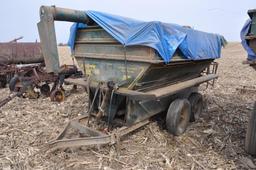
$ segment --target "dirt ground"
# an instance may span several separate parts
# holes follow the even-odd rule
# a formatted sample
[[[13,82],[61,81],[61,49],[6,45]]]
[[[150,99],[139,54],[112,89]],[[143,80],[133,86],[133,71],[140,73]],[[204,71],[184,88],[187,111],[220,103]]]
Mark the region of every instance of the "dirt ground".
[[[215,83],[215,87],[206,89],[202,85],[201,90],[204,96],[206,108],[198,121],[190,125],[185,134],[179,137],[175,137],[171,135],[164,129],[155,122],[153,122],[141,129],[123,139],[121,143],[121,150],[117,153],[113,146],[95,147],[86,147],[60,150],[53,152],[47,152],[44,147],[47,142],[55,137],[63,128],[68,121],[82,113],[86,110],[87,97],[82,88],[76,93],[72,94],[61,104],[50,102],[49,98],[40,98],[36,100],[16,98],[5,106],[0,110],[0,169],[103,169],[107,170],[112,169],[217,169],[246,169],[255,168],[256,160],[244,152],[244,142],[249,113],[251,112],[255,98],[256,78],[256,72],[251,68],[241,62],[246,59],[246,54],[239,43],[230,43],[223,51],[223,57],[218,60],[219,64],[219,78]],[[0,89],[1,98],[8,95],[8,89]],[[250,90],[243,90],[244,87]]]

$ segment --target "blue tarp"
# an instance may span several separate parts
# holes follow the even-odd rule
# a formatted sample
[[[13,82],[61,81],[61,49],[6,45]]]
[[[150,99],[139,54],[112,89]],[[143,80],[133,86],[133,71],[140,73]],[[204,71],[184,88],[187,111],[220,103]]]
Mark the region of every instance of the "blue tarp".
[[[165,23],[157,21],[147,22],[137,20],[105,13],[94,11],[86,11],[86,14],[100,26],[111,35],[118,41],[125,46],[131,46],[136,45],[147,46],[155,49],[166,63],[171,61],[171,59],[178,47],[187,59],[197,60],[204,59],[212,59],[219,58],[221,54],[221,47],[224,45],[225,41],[224,37],[219,35],[198,31],[190,28],[184,27],[174,24]],[[85,24],[76,23],[71,26],[70,32],[69,46],[74,50],[74,45],[76,33],[77,29],[86,27]]]
[[[246,39],[245,38],[246,34],[247,36],[252,22],[251,19],[248,19],[244,25],[240,33],[240,37],[242,41],[243,42],[241,42],[245,50],[247,51],[248,55],[248,60],[256,60],[256,55],[252,49],[251,49],[247,43]]]

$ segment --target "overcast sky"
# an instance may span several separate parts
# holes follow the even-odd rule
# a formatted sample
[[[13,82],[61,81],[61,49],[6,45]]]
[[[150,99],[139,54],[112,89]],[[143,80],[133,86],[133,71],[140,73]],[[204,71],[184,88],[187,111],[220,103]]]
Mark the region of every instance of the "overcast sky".
[[[147,21],[156,20],[183,25],[188,25],[199,30],[221,34],[225,36],[228,41],[240,41],[239,36],[240,31],[245,21],[248,17],[247,12],[248,9],[256,8],[256,0],[126,0],[128,1],[120,0],[43,0],[5,0],[1,2],[0,19],[1,23],[0,30],[0,42],[8,41],[16,37],[24,36],[23,41],[34,41],[39,38],[36,24],[39,20],[39,7],[42,5],[55,5],[61,7],[85,10],[96,10]],[[57,36],[58,42],[62,42],[66,43],[68,39],[70,23],[57,22],[56,25]]]

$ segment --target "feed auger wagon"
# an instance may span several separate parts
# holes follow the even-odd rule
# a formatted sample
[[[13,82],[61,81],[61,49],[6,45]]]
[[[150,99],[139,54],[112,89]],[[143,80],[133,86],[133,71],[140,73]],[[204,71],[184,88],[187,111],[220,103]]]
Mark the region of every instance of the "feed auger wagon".
[[[190,121],[195,121],[199,116],[202,111],[203,105],[203,100],[202,96],[198,91],[198,86],[206,82],[211,83],[216,78],[217,64],[214,60],[220,56],[221,47],[225,44],[225,39],[219,35],[207,33],[174,24],[163,23],[158,21],[146,22],[109,14],[93,11],[81,11],[54,7],[42,6],[40,9],[40,20],[38,27],[42,46],[42,50],[51,65],[50,69],[54,71],[58,71],[58,57],[54,21],[62,21],[75,22],[71,29],[69,44],[72,50],[73,55],[86,76],[84,79],[66,79],[67,83],[84,86],[89,96],[89,105],[88,112],[75,120],[71,120],[60,135],[54,140],[49,143],[50,148],[54,149],[58,148],[99,144],[113,144],[118,142],[122,137],[135,130],[149,123],[150,118],[161,113],[166,114],[166,125],[168,132],[174,135],[181,135],[186,129]],[[72,128],[78,131],[80,135],[75,137],[66,137]]]

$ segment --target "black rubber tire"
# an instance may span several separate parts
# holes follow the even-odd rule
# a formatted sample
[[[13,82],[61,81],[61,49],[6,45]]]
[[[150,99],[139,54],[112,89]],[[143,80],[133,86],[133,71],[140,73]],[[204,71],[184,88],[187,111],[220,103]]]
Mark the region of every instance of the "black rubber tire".
[[[189,101],[186,99],[175,99],[170,105],[167,114],[166,119],[166,123],[167,131],[172,134],[176,136],[178,136],[184,133],[189,123],[191,111],[191,107]]]
[[[46,84],[43,84],[40,88],[40,93],[44,95],[45,96],[50,96],[50,86],[49,85],[45,83]]]
[[[194,122],[194,121],[198,120],[203,110],[203,98],[201,94],[196,92],[195,92],[191,94],[188,99],[190,103],[191,107],[191,109],[190,122]]]
[[[19,79],[20,78],[16,75],[13,77],[12,77],[9,83],[9,90],[12,92],[16,90],[16,84],[18,83]]]
[[[256,103],[255,101],[253,110],[250,115],[248,124],[247,129],[245,141],[245,148],[246,152],[250,154],[251,155],[255,156],[256,154]]]

